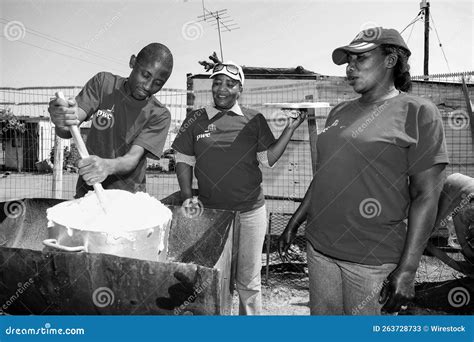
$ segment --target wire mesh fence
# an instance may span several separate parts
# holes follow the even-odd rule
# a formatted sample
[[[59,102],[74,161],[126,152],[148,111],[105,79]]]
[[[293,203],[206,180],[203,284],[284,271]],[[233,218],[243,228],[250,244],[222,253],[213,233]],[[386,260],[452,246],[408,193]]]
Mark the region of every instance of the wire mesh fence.
[[[474,176],[474,164],[473,141],[471,130],[473,126],[468,111],[466,99],[463,93],[462,86],[462,77],[464,77],[467,85],[470,101],[474,98],[474,72],[468,72],[464,73],[431,75],[427,81],[425,76],[421,76],[413,77],[413,94],[430,99],[440,110],[443,120],[450,160],[450,164],[447,168],[447,174],[459,172],[472,177]]]
[[[303,287],[307,286],[308,281],[307,277],[308,273],[306,255],[305,222],[300,226],[292,245],[284,258],[280,257],[278,250],[278,236],[282,233],[291,217],[292,213],[285,213],[271,212],[269,215],[269,222],[268,233],[265,240],[264,247],[264,255],[262,264],[265,265],[262,271],[264,284],[271,286],[277,283],[284,283],[292,285],[294,287]]]
[[[59,139],[59,144],[64,151],[64,162],[61,186],[62,190],[60,194],[53,192],[54,182],[52,171],[52,165],[56,138],[54,128],[50,120],[47,108],[49,102],[56,92],[62,91],[66,97],[75,97],[80,91],[82,87],[31,87],[27,88],[0,88],[0,110],[4,113],[11,113],[23,124],[25,129],[21,132],[11,129],[11,124],[0,117],[0,168],[2,172],[0,176],[0,200],[6,200],[22,198],[48,198],[57,197],[67,199],[73,198],[78,175],[75,166],[78,157],[71,145],[71,140]],[[167,157],[160,160],[148,160],[148,167],[147,187],[149,192],[158,198],[162,198],[177,190],[177,180],[172,168],[173,164]],[[170,111],[173,119],[164,147],[165,151],[170,148],[182,121],[186,114],[186,90],[172,89],[163,89],[157,96],[158,100],[164,104]],[[90,127],[90,122],[85,122],[81,127],[81,132],[85,138]]]
[[[53,175],[51,171],[51,156],[54,149],[55,135],[47,110],[47,104],[56,91],[62,91],[66,97],[74,97],[80,91],[81,87],[32,87],[28,88],[0,88],[0,110],[12,112],[25,127],[24,133],[8,130],[6,122],[1,122],[0,151],[0,201],[22,198],[53,198]],[[310,142],[310,124],[314,124],[318,134],[323,128],[330,109],[323,108],[315,110],[314,121],[302,124],[295,133],[282,157],[273,169],[263,168],[263,186],[267,201],[270,223],[267,239],[263,252],[264,275],[286,272],[292,275],[287,277],[297,282],[305,277],[305,257],[304,228],[300,229],[296,243],[297,249],[295,260],[281,261],[276,253],[276,241],[303,197],[313,176]],[[465,78],[470,99],[474,98],[474,71],[465,73],[414,77],[412,94],[428,98],[438,107],[442,115],[451,163],[447,169],[447,174],[459,172],[474,178],[474,159],[471,126],[467,103],[462,88],[461,77]],[[280,135],[285,125],[285,116],[281,110],[266,106],[267,103],[312,101],[329,102],[332,107],[342,101],[357,97],[342,77],[317,76],[307,78],[275,77],[266,79],[258,78],[246,80],[245,88],[239,103],[261,112],[266,118],[276,138]],[[181,124],[189,111],[212,103],[211,84],[209,78],[205,77],[188,78],[189,89],[164,89],[157,94],[158,100],[168,107],[173,117],[164,150],[169,150]],[[173,166],[172,151],[159,160],[148,160],[147,192],[160,199],[166,197],[179,189]],[[73,153],[70,141],[63,140],[64,157],[61,198],[70,199],[74,194],[77,175],[74,163],[78,156]],[[82,130],[87,131],[87,124]]]

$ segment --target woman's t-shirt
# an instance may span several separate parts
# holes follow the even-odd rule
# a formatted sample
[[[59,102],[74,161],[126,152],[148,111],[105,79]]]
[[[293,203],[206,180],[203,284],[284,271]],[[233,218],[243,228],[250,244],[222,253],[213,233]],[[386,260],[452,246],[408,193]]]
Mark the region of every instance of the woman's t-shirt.
[[[260,207],[264,204],[264,195],[261,187],[262,175],[257,158],[257,152],[265,151],[276,141],[263,115],[253,110],[241,107],[243,116],[230,111],[220,112],[210,118],[204,108],[190,113],[184,122],[172,146],[180,153],[196,157],[195,174],[198,181],[199,197],[205,206],[211,208],[241,211],[245,212]]]
[[[395,97],[378,103],[367,105],[355,100],[342,103],[335,107],[328,116],[325,129],[318,135],[317,150],[317,170],[313,182],[311,198],[311,204],[306,231],[306,236],[315,249],[331,257],[364,264],[377,265],[385,263],[398,263],[403,250],[406,234],[406,222],[410,201],[408,177],[436,165],[449,163],[441,115],[435,105],[427,100],[402,93]]]

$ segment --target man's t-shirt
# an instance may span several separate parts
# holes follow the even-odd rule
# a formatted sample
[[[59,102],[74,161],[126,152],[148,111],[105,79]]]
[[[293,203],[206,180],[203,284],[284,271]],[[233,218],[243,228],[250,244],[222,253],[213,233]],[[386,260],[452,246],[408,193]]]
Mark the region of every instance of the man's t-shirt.
[[[264,195],[261,187],[262,175],[257,158],[257,152],[266,151],[276,141],[263,115],[251,109],[241,108],[243,116],[230,111],[220,112],[210,119],[205,108],[190,113],[183,123],[179,133],[172,146],[176,151],[189,156],[195,156],[196,160],[195,169],[195,174],[198,181],[199,197],[206,207],[241,211],[245,212],[260,207],[264,204]]]
[[[153,96],[146,100],[139,101],[126,94],[124,86],[127,79],[107,72],[100,72],[88,81],[76,98],[79,107],[83,109],[87,115],[86,120],[92,120],[91,128],[87,138],[86,146],[90,155],[95,155],[102,158],[113,159],[125,155],[130,149],[132,145],[142,146],[146,151],[135,169],[125,175],[110,175],[102,184],[105,189],[120,189],[132,192],[145,191],[146,183],[145,173],[146,169],[146,157],[159,158],[162,152],[171,121],[171,116],[167,108],[163,105]],[[92,188],[79,177],[76,189],[76,197],[81,197]]]
[[[318,161],[316,174],[313,180],[311,204],[306,231],[307,237],[315,249],[331,257],[369,265],[379,265],[385,263],[398,263],[403,250],[406,234],[406,222],[410,201],[408,177],[440,163],[448,163],[448,158],[441,116],[436,106],[427,100],[402,93],[394,98],[371,105],[364,105],[355,100],[342,103],[335,107],[328,117],[325,130],[318,135],[317,150]]]

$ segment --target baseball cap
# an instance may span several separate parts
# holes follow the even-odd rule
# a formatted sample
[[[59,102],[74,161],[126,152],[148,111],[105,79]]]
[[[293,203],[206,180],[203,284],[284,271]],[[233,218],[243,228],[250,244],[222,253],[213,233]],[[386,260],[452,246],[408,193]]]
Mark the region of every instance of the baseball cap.
[[[245,77],[242,68],[237,64],[231,61],[226,62],[218,64],[214,67],[213,72],[209,78],[212,78],[219,74],[223,74],[233,79],[241,82],[242,86],[244,85]]]
[[[374,27],[362,31],[355,37],[349,45],[343,46],[338,48],[333,51],[332,56],[333,62],[339,66],[348,62],[347,53],[363,53],[374,49],[383,44],[387,44],[401,47],[407,50],[409,56],[411,53],[402,37],[398,31],[394,29],[387,29],[380,27]]]

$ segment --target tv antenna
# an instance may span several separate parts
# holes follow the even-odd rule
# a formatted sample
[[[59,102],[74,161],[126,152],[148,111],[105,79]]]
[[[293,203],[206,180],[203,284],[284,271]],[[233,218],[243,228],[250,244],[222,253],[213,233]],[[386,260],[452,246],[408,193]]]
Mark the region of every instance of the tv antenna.
[[[232,30],[236,30],[240,28],[234,21],[227,12],[227,9],[225,9],[214,11],[210,11],[206,9],[204,4],[204,0],[202,2],[203,14],[197,17],[199,22],[206,22],[216,28],[218,32],[221,61],[224,61],[221,35],[222,31],[225,32],[231,32]]]

